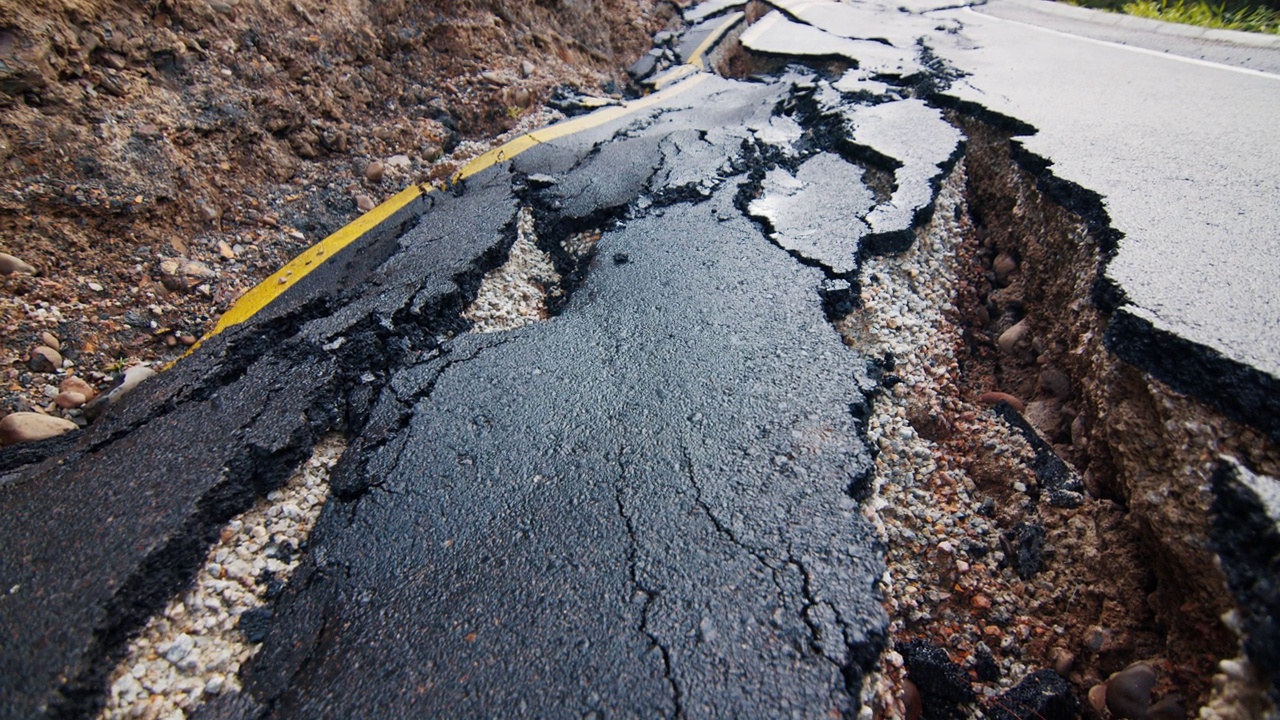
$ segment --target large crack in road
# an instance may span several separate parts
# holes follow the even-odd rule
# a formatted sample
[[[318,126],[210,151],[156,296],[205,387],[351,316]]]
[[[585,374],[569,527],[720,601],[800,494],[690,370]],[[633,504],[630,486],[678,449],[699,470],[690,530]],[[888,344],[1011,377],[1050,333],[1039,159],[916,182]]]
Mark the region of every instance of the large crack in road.
[[[1073,583],[1084,577],[1065,553],[1119,540],[1123,562],[1160,561],[1154,602],[1167,617],[1171,584],[1212,563],[1212,555],[1121,527],[1122,504],[1142,523],[1182,520],[1130,495],[1144,467],[1122,434],[1154,431],[1158,418],[1106,417],[1107,385],[1168,404],[1183,401],[1118,365],[1102,346],[1101,310],[1075,314],[1101,276],[1097,213],[1080,226],[1030,186],[1052,175],[1034,157],[1009,170],[1018,147],[983,121],[1027,129],[940,94],[955,74],[916,40],[937,24],[910,14],[889,38],[835,37],[818,28],[849,7],[786,2],[741,37],[764,67],[786,51],[816,58],[745,80],[708,76],[645,110],[535,147],[415,204],[302,280],[254,319],[225,333],[114,408],[73,444],[61,439],[5,458],[0,488],[4,639],[1,706],[10,716],[86,716],[113,692],[113,712],[146,712],[147,698],[169,690],[125,681],[106,687],[131,638],[198,572],[223,525],[280,485],[326,433],[345,433],[348,445],[330,476],[331,492],[292,579],[254,619],[259,649],[230,686],[183,682],[180,709],[197,717],[658,715],[672,717],[909,715],[913,692],[930,718],[987,712],[1073,714],[1075,697],[1136,658],[1167,657],[1159,690],[1208,698],[1212,664],[1232,653],[1235,636],[1216,628],[1205,641],[1186,641],[1195,624],[1215,622],[1220,596],[1161,634],[1137,607],[1149,589],[1089,576],[1097,612],[1075,609],[1045,575]],[[1272,473],[1277,454],[1260,435],[1192,405],[1165,414],[1198,419],[1245,439],[1204,445]],[[1245,467],[1215,475],[1241,516],[1261,481]],[[1018,234],[1025,204],[1069,263],[1056,261]],[[1058,330],[1091,351],[1096,367],[1069,359],[1071,343],[1031,345]],[[1244,585],[1246,556],[1221,532],[1234,588]],[[710,59],[722,67],[750,65],[740,49]],[[1014,324],[1026,330],[1004,355],[992,354]],[[1232,692],[1257,694],[1255,680],[1231,677]],[[1198,586],[1207,598],[1227,582],[1216,573]],[[1099,528],[1087,543],[1067,537],[1091,521]],[[1049,278],[1024,292],[1011,273]],[[1169,443],[1160,463],[1192,463]],[[1206,463],[1183,484],[1209,481]]]

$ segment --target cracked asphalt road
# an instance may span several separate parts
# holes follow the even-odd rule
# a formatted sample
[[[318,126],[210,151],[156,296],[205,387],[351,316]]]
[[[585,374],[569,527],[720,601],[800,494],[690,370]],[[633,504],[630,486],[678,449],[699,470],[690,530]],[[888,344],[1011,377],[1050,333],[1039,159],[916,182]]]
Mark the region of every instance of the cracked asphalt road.
[[[865,491],[872,463],[853,414],[874,386],[863,358],[845,348],[830,326],[818,290],[832,271],[797,262],[739,209],[739,197],[754,181],[745,149],[758,150],[750,125],[766,126],[775,105],[814,87],[799,76],[767,86],[712,79],[671,107],[607,130],[611,142],[527,153],[516,165],[556,179],[538,191],[503,167],[477,180],[495,194],[513,187],[553,231],[611,214],[593,264],[562,313],[551,321],[496,335],[463,335],[442,345],[437,355],[392,371],[367,427],[390,426],[385,442],[343,459],[334,487],[373,482],[324,517],[312,538],[312,556],[276,608],[276,621],[247,684],[248,697],[272,716],[353,715],[371,706],[417,714],[487,715],[514,708],[540,714],[815,715],[856,710],[861,677],[878,656],[887,623],[874,588],[883,570],[872,532],[854,497]],[[470,189],[454,203],[511,202]],[[400,242],[408,244],[431,233],[419,227]],[[677,168],[692,187],[670,185]]]
[[[915,97],[947,77],[912,41],[932,21],[906,14],[895,44],[831,35],[831,55],[874,44],[876,68],[915,76],[822,75],[796,66],[750,81],[701,76],[662,102],[589,130],[537,146],[444,192],[424,196],[305,278],[253,319],[207,341],[199,352],[138,390],[83,435],[0,456],[0,627],[0,712],[9,716],[80,716],[95,708],[124,641],[189,578],[222,524],[286,477],[323,433],[341,429],[351,437],[301,568],[276,602],[261,652],[243,673],[244,692],[213,697],[196,716],[257,718],[434,715],[811,717],[857,713],[862,676],[877,662],[888,625],[876,586],[886,568],[862,506],[873,461],[860,427],[886,368],[843,344],[829,320],[852,309],[860,254],[901,250],[930,212],[940,180],[961,153],[961,137],[936,108]],[[533,209],[540,246],[555,259],[570,294],[556,317],[511,331],[471,335],[462,314],[486,273],[504,261],[521,207]],[[603,233],[588,263],[578,266],[558,243],[584,229]],[[833,232],[829,215],[838,210],[852,221]],[[756,35],[771,53],[788,45]]]
[[[276,607],[262,651],[245,674],[245,693],[217,698],[203,710],[211,716],[353,716],[366,712],[489,715],[520,707],[529,714],[821,715],[856,711],[861,678],[879,656],[887,622],[875,587],[884,569],[871,527],[860,512],[872,464],[858,424],[875,386],[876,363],[845,348],[829,322],[821,290],[856,266],[856,242],[839,265],[783,247],[744,209],[763,181],[764,155],[795,167],[818,154],[836,109],[815,98],[826,85],[805,70],[765,84],[713,78],[644,113],[533,150],[420,203],[431,207],[397,231],[364,241],[297,285],[261,316],[222,335],[89,432],[61,464],[11,476],[7,502],[37,507],[30,520],[6,530],[5,576],[19,586],[5,601],[12,642],[30,647],[46,640],[45,665],[4,668],[32,689],[7,700],[14,709],[74,712],[99,682],[112,646],[181,580],[152,570],[187,567],[227,515],[280,479],[321,433],[343,426],[355,435],[331,480],[334,495],[311,537],[309,555]],[[484,273],[501,262],[520,207],[533,207],[541,243],[550,247],[584,227],[604,231],[589,267],[564,269],[580,278],[561,314],[549,321],[502,333],[468,334],[459,314]],[[118,545],[98,546],[97,533],[64,534],[68,506],[82,528],[145,514],[149,523],[120,534]],[[858,166],[830,154],[850,171],[805,180],[837,193]],[[78,562],[71,573],[47,572],[65,552]],[[767,132],[782,114],[793,115],[794,133]],[[52,483],[67,494],[26,499]],[[164,459],[139,469],[135,459],[148,453]],[[42,696],[52,674],[62,686]],[[87,507],[70,499],[96,492]]]

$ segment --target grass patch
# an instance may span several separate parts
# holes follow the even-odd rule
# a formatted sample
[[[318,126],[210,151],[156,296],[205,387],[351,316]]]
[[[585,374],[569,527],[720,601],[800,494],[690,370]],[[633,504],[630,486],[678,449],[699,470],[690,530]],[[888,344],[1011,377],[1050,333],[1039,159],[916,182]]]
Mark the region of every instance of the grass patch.
[[[1280,34],[1280,9],[1263,5],[1224,2],[1217,4],[1200,0],[1074,0],[1073,4],[1100,9],[1123,12],[1135,16],[1211,28],[1276,34]]]
[[[1231,8],[1224,4],[1213,5],[1203,0],[1169,2],[1168,0],[1134,0],[1123,5],[1123,11],[1132,15],[1204,27],[1265,33],[1280,34],[1280,11],[1262,6]]]

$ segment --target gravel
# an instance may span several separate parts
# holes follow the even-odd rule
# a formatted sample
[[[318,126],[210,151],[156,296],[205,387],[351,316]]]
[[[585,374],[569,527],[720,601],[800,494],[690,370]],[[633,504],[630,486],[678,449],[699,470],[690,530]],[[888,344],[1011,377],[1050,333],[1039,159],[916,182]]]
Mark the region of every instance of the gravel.
[[[957,253],[962,235],[970,230],[964,208],[965,169],[961,162],[943,183],[932,221],[918,232],[914,247],[899,255],[864,258],[860,272],[863,307],[835,324],[848,343],[870,357],[894,359],[885,372],[901,380],[877,397],[867,425],[868,439],[879,447],[874,491],[866,507],[887,545],[887,570],[883,585],[893,647],[924,638],[943,648],[966,670],[974,668],[982,657],[994,656],[1000,672],[997,681],[974,683],[980,695],[991,698],[1013,687],[1030,669],[1011,650],[1034,632],[1053,632],[1029,621],[1016,572],[1004,565],[1004,554],[999,548],[974,558],[970,547],[1001,548],[1001,534],[962,463],[937,440],[965,435],[968,445],[1002,467],[1008,494],[1022,497],[1035,480],[1027,467],[1035,455],[1023,439],[979,405],[962,400],[957,349],[964,346],[954,304],[960,264],[972,260]],[[903,658],[892,648],[885,655],[880,672],[870,675],[864,686],[864,704],[877,715],[905,716]]]
[[[345,440],[332,434],[317,444],[310,459],[281,487],[226,524],[191,587],[155,616],[129,646],[126,657],[111,675],[108,702],[98,718],[184,718],[208,696],[240,690],[238,671],[257,651],[262,638],[245,619],[261,621],[268,612],[268,595],[286,583],[300,562],[310,532],[328,496],[328,475],[345,448]]]
[[[520,209],[517,221],[517,238],[511,249],[506,263],[485,275],[476,298],[462,315],[473,323],[473,333],[488,333],[514,329],[548,317],[546,304],[548,288],[559,284],[560,278],[548,254],[537,247],[533,213],[529,207]]]
[[[485,333],[511,330],[550,318],[548,299],[561,299],[564,294],[563,279],[545,250],[539,249],[532,209],[524,206],[517,216],[517,237],[504,264],[486,274],[475,299],[462,315],[473,323],[472,332]],[[576,265],[590,260],[602,235],[597,229],[570,234],[558,244]]]

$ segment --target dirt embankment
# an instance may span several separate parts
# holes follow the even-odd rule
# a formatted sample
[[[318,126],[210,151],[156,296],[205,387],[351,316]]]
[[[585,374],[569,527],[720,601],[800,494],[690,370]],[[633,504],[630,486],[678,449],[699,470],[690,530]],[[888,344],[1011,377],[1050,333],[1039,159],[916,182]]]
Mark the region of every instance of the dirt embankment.
[[[597,93],[621,93],[624,69],[676,15],[673,4],[656,0],[484,0],[441,3],[384,0],[0,0],[0,250],[33,265],[37,273],[0,275],[0,412],[34,409],[77,416],[50,403],[60,382],[73,372],[101,388],[109,372],[139,361],[172,359],[204,332],[235,299],[289,258],[410,183],[445,179],[477,149],[469,140],[489,138],[532,118],[555,89],[565,84]],[[51,370],[43,358],[30,366],[31,351],[41,344],[58,345],[64,367]]]

